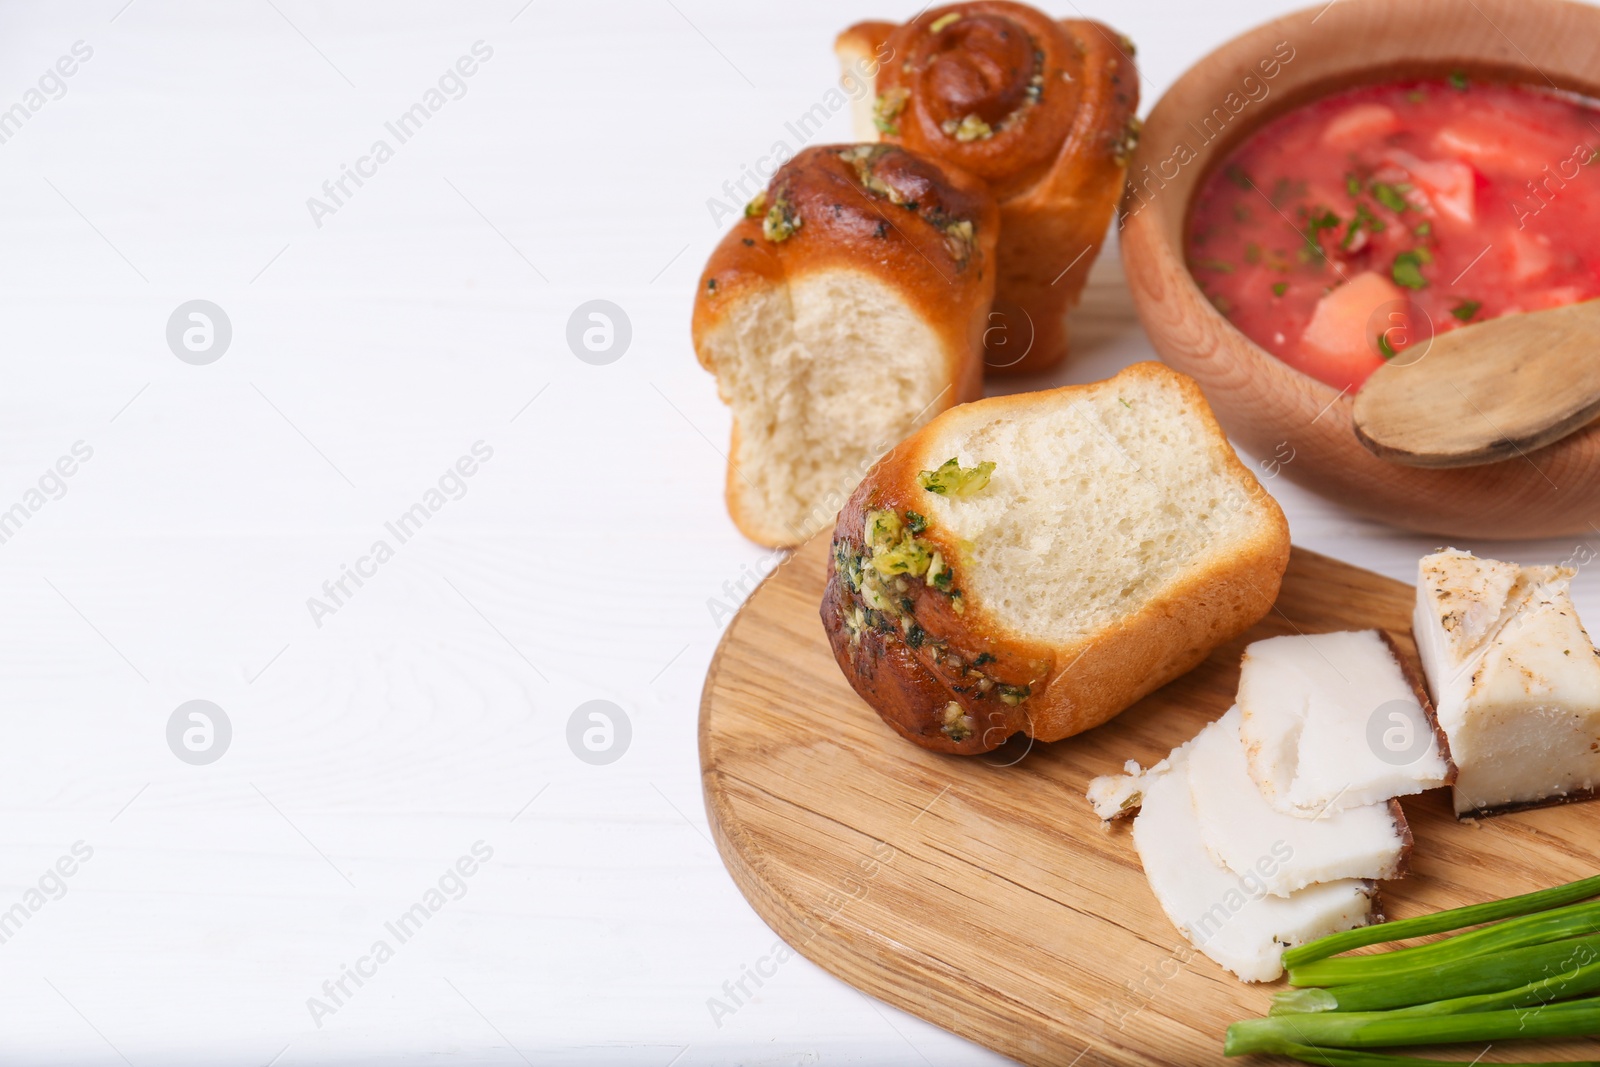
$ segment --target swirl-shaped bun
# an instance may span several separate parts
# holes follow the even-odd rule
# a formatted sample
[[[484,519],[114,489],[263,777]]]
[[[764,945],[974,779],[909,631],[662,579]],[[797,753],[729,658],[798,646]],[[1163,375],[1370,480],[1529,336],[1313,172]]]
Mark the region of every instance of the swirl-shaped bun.
[[[842,33],[835,47],[848,72],[857,76],[865,68],[876,72],[873,109],[856,117],[873,125],[857,135],[878,138],[975,174],[989,184],[1001,207],[996,305],[987,344],[987,365],[994,371],[1033,372],[1053,366],[1067,354],[1065,315],[1078,298],[1120,195],[1127,157],[1137,133],[1138,82],[1131,60],[1132,43],[1097,22],[1052,19],[1029,6],[999,0],[981,0],[933,8],[900,27],[880,22],[861,23]]]
[[[810,147],[784,165],[713,252],[700,279],[691,329],[701,364],[717,375],[720,395],[733,409],[733,435],[726,492],[730,514],[747,537],[771,546],[796,546],[827,526],[873,462],[929,418],[981,394],[983,332],[993,296],[998,207],[983,181],[890,144]]]

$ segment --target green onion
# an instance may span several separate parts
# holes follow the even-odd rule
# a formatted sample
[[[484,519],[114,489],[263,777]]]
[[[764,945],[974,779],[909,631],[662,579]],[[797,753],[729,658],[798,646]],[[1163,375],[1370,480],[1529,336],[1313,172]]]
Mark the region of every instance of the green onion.
[[[1424,945],[1357,957],[1325,958],[1320,950],[1306,961],[1290,960],[1290,956],[1338,938],[1354,949],[1364,943],[1339,934],[1282,953],[1290,974],[1290,985],[1332,985],[1378,977],[1470,955],[1539,944],[1562,937],[1580,936],[1600,930],[1600,901],[1588,901],[1524,915],[1518,911],[1503,913],[1515,918]],[[1485,905],[1480,905],[1377,926],[1364,926],[1348,933],[1378,931],[1384,942],[1446,931],[1489,920],[1463,915]],[[1424,920],[1440,920],[1449,925],[1424,925]],[[1344,952],[1344,945],[1337,945],[1332,952]],[[1524,896],[1497,904],[1511,904]]]
[[[1285,953],[1290,984],[1302,987],[1276,994],[1269,1017],[1232,1024],[1226,1033],[1225,1055],[1278,1054],[1325,1067],[1427,1067],[1445,1062],[1360,1051],[1377,1047],[1600,1036],[1600,898],[1600,878],[1591,878],[1535,893],[1335,935]],[[1433,942],[1355,956],[1336,956],[1352,949],[1477,926]]]
[[[1510,1008],[1529,1008],[1559,1000],[1564,997],[1574,997],[1600,991],[1600,964],[1590,964],[1565,973],[1551,976],[1508,990],[1416,1005],[1394,1010],[1391,1014],[1416,1016],[1493,1011]]]
[[[1283,964],[1290,968],[1363,947],[1445,932],[1542,911],[1600,896],[1600,875],[1553,888],[1494,901],[1447,910],[1413,918],[1363,927],[1331,935],[1284,952]]]
[[[1396,949],[1382,953],[1319,960],[1289,969],[1291,985],[1331,985],[1417,973],[1439,964],[1510,949],[1543,944],[1563,938],[1582,936],[1600,931],[1600,899],[1517,917],[1431,943]]]
[[[1322,1067],[1446,1067],[1453,1064],[1457,1067],[1467,1067],[1464,1060],[1447,1061],[1389,1055],[1365,1051],[1328,1048],[1314,1048],[1302,1045],[1287,1044],[1276,1050],[1279,1054]],[[1535,1063],[1498,1064],[1494,1067],[1600,1067],[1600,1061],[1558,1061]]]
[[[1561,997],[1600,992],[1600,934],[1584,937],[1528,946],[1488,956],[1472,956],[1443,963],[1419,972],[1407,971],[1364,982],[1281,993],[1274,998],[1273,1014],[1331,1011],[1368,1011],[1409,1008],[1420,1005],[1435,1009],[1423,1014],[1440,1014],[1458,1010],[1486,1010],[1540,1003],[1539,993],[1562,989]],[[1492,994],[1509,999],[1467,1005],[1454,1003]],[[1528,990],[1535,999],[1524,1002],[1517,995]],[[1389,953],[1365,958],[1382,960],[1398,954]],[[1542,1000],[1558,999],[1555,995],[1543,995]]]
[[[1326,1067],[1441,1067],[1445,1062],[1361,1051],[1382,1046],[1439,1045],[1453,1041],[1500,1041],[1509,1038],[1564,1038],[1600,1036],[1600,898],[1599,876],[1534,893],[1337,934],[1288,951],[1282,957],[1295,989],[1276,994],[1268,1017],[1230,1024],[1222,1051],[1231,1057],[1254,1053],[1279,1054]],[[1430,943],[1343,958],[1337,954],[1372,945],[1470,928]]]
[[[1600,1034],[1600,997],[1546,1005],[1538,1008],[1491,1011],[1432,1017],[1409,1016],[1391,1012],[1335,1012],[1306,1015],[1283,1015],[1232,1023],[1227,1032],[1224,1049],[1227,1056],[1278,1052],[1286,1045],[1358,1048],[1455,1042],[1491,1042],[1513,1038],[1556,1038]]]

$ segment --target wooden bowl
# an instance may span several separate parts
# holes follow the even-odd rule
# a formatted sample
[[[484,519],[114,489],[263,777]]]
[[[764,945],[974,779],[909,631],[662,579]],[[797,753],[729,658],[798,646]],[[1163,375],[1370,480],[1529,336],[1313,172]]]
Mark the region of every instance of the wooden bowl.
[[[1155,105],[1130,165],[1121,243],[1135,306],[1155,348],[1167,363],[1197,379],[1229,434],[1250,453],[1276,464],[1285,476],[1368,516],[1419,531],[1459,537],[1520,538],[1592,533],[1600,520],[1600,422],[1524,457],[1471,468],[1427,470],[1396,465],[1368,453],[1353,434],[1351,398],[1276,359],[1237,329],[1202,295],[1184,263],[1183,235],[1191,198],[1209,171],[1262,122],[1315,97],[1350,85],[1416,75],[1442,75],[1453,68],[1600,96],[1600,9],[1560,0],[1340,0],[1280,18],[1239,36],[1196,63]]]

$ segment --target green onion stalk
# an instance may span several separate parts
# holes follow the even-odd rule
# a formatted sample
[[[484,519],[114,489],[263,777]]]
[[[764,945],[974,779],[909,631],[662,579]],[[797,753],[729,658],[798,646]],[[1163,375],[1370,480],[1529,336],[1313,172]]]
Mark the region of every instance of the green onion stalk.
[[[1592,901],[1514,918],[1432,943],[1373,954],[1312,961],[1289,969],[1289,983],[1298,986],[1329,986],[1378,979],[1395,979],[1405,976],[1421,978],[1438,965],[1534,945],[1600,932],[1600,901]]]
[[[1525,1005],[1600,992],[1600,933],[1515,949],[1488,956],[1475,955],[1434,965],[1423,971],[1403,970],[1374,979],[1329,987],[1290,990],[1275,995],[1272,1014],[1342,1011],[1374,1011],[1427,1006],[1490,994],[1508,998],[1505,1002],[1487,1002],[1476,1010]],[[1438,1014],[1461,1009],[1452,1007],[1429,1013]],[[1383,954],[1369,958],[1382,960],[1393,954]]]
[[[1391,1012],[1334,1012],[1272,1016],[1235,1023],[1227,1030],[1224,1052],[1229,1056],[1257,1053],[1281,1053],[1288,1046],[1319,1048],[1326,1046],[1351,1049],[1459,1042],[1493,1042],[1510,1039],[1562,1038],[1600,1033],[1600,996],[1533,1007],[1438,1016],[1422,1016]]]
[[[1372,925],[1334,934],[1285,951],[1283,958],[1284,967],[1292,968],[1362,947],[1461,929],[1466,927],[1534,913],[1600,896],[1600,875],[1553,888],[1494,901],[1452,909],[1410,919]]]
[[[1373,1051],[1378,1048],[1521,1039],[1553,1039],[1600,1035],[1600,898],[1600,876],[1532,894],[1334,935],[1284,953],[1291,989],[1276,994],[1269,1017],[1235,1023],[1226,1031],[1226,1055],[1277,1054],[1324,1067],[1428,1067],[1450,1063]],[[1339,955],[1353,949],[1440,933],[1452,935],[1429,943],[1352,956]]]
[[[1278,1049],[1278,1054],[1321,1067],[1453,1067],[1471,1067],[1464,1060],[1449,1061],[1391,1055],[1360,1050],[1321,1048],[1290,1044]],[[1600,1067],[1600,1061],[1558,1061],[1552,1062],[1505,1064],[1497,1063],[1493,1067]]]
[[[1457,937],[1428,947],[1441,950],[1420,961],[1399,960],[1406,952],[1384,952],[1358,959],[1370,962],[1352,982],[1322,981],[1326,974],[1316,974],[1311,982],[1305,973],[1343,960],[1318,961],[1299,971],[1290,971],[1290,984],[1325,988],[1338,1003],[1338,1008],[1313,1008],[1317,1011],[1374,1011],[1507,989],[1600,960],[1600,918],[1586,917],[1545,926],[1526,926],[1491,941],[1477,941],[1450,949]],[[1539,935],[1532,944],[1518,944],[1518,938]],[[1293,1001],[1293,993],[1285,993],[1283,1001]],[[1497,933],[1498,925],[1481,933]]]

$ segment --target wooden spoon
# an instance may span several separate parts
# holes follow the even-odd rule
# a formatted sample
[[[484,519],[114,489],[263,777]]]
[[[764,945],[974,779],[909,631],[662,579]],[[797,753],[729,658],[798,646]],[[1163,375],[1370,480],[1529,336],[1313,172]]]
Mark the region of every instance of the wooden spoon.
[[[1353,401],[1354,430],[1363,445],[1381,458],[1414,467],[1451,468],[1493,463],[1544,447],[1582,428],[1600,414],[1600,299],[1563,307],[1511,315],[1449,331],[1434,337],[1424,352],[1421,345],[1410,346],[1371,375]]]

